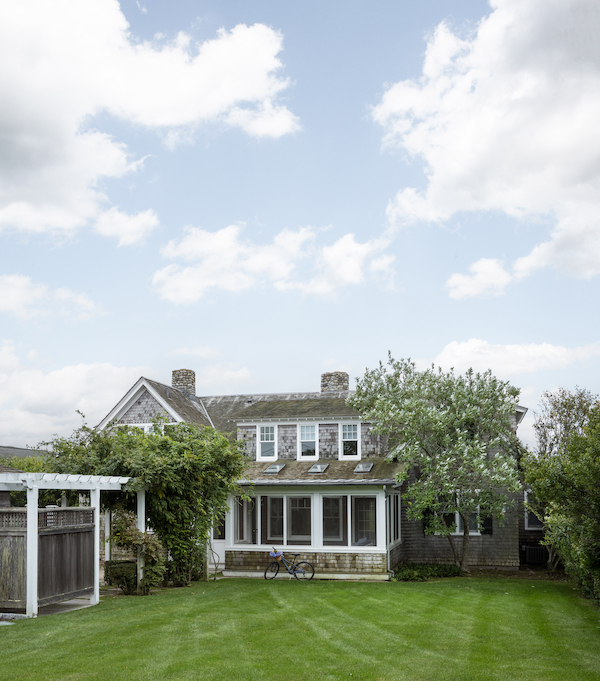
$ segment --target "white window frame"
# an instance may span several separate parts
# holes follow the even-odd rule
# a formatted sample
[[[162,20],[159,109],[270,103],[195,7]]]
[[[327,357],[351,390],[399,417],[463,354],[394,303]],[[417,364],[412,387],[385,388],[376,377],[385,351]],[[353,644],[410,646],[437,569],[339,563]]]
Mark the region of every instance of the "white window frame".
[[[339,423],[338,434],[338,460],[351,461],[357,461],[361,460],[361,421],[343,421]],[[345,456],[343,453],[343,434],[344,426],[356,426],[357,432],[357,455]],[[355,440],[347,440],[351,442]]]
[[[528,497],[529,492],[525,489],[524,496],[524,529],[528,531],[543,531],[544,525],[543,520],[538,518],[536,514],[527,507]],[[530,527],[529,524],[529,513],[534,513],[538,519],[541,525]]]
[[[297,423],[297,461],[315,461],[319,460],[319,423]],[[315,456],[302,456],[301,449],[302,451],[302,440],[301,438],[302,428],[311,427],[314,429],[315,437],[314,441],[315,443]]]
[[[402,539],[401,508],[401,492],[396,492],[386,496],[387,510],[387,539],[390,546],[396,545],[401,543]],[[397,538],[394,538],[394,532],[393,534],[394,524],[397,528]],[[397,509],[393,508],[397,503]]]
[[[256,426],[257,429],[256,434],[256,461],[266,461],[275,462],[278,458],[278,429],[276,423],[261,423]],[[274,456],[262,457],[261,439],[261,429],[266,427],[272,427],[274,434]]]
[[[256,524],[257,530],[256,543],[251,543],[252,537],[247,526],[244,539],[248,543],[237,543],[235,512],[236,497],[229,496],[230,511],[226,515],[226,534],[225,551],[251,551],[271,549],[273,545],[287,552],[300,551],[315,551],[319,553],[385,553],[388,545],[386,528],[387,508],[385,492],[381,489],[350,490],[336,486],[331,489],[317,491],[313,489],[302,492],[288,488],[284,490],[261,491],[257,490],[254,499],[256,511]],[[323,545],[323,498],[325,497],[346,497],[346,524],[348,545]],[[354,497],[372,497],[376,498],[375,519],[376,545],[357,546],[352,544],[353,530],[352,506]],[[293,497],[311,497],[311,544],[288,544],[289,499]],[[261,498],[283,497],[283,542],[262,543],[262,526],[264,519]],[[264,506],[267,513],[268,502]],[[247,520],[247,510],[244,515]]]

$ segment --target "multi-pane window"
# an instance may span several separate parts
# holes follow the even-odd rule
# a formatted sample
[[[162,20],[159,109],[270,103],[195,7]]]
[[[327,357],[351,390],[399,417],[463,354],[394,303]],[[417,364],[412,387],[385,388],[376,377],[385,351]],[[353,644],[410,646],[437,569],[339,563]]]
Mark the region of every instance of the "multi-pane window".
[[[260,426],[260,439],[259,444],[260,458],[275,458],[275,426]]]
[[[376,545],[376,497],[352,497],[352,546],[372,546]]]
[[[342,457],[357,457],[359,453],[358,446],[358,424],[342,424]]]
[[[311,497],[288,497],[287,518],[287,544],[311,544]]]
[[[317,454],[316,443],[316,425],[300,425],[300,458],[315,458]]]
[[[327,545],[348,546],[347,517],[347,496],[325,496],[322,498],[323,518],[323,544]]]
[[[531,509],[528,504],[535,501],[533,496],[530,492],[526,491],[524,497],[525,503],[525,530],[543,530],[543,520],[534,513]]]

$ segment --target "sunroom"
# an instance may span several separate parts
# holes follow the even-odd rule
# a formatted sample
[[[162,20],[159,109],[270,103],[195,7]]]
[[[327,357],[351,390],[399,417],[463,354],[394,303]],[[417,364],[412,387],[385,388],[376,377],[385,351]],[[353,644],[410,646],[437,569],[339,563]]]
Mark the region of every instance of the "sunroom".
[[[388,579],[394,564],[395,549],[401,542],[400,519],[400,496],[396,481],[398,464],[380,459],[360,462],[338,461],[316,463],[282,460],[270,465],[260,462],[251,463],[248,478],[242,482],[245,494],[230,499],[230,512],[226,518],[225,575],[261,576],[268,561],[268,552],[274,548],[292,554],[300,554],[300,560],[307,560],[315,566],[315,578],[353,578]]]

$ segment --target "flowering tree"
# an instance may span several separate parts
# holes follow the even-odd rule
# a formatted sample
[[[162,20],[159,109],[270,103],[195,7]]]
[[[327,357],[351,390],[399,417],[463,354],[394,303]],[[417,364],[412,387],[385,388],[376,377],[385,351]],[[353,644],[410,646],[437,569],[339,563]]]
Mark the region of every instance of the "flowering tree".
[[[462,377],[433,367],[420,372],[410,360],[395,360],[390,356],[387,365],[366,371],[349,403],[360,412],[362,419],[373,424],[372,430],[387,437],[389,441],[390,457],[406,464],[404,473],[399,475],[398,482],[409,480],[408,489],[404,496],[408,503],[408,518],[423,520],[426,534],[437,534],[448,538],[456,564],[464,569],[467,563],[469,547],[469,529],[483,529],[485,519],[492,516],[503,522],[506,511],[514,501],[513,494],[521,489],[516,463],[520,449],[512,424],[517,407],[518,389],[494,377],[490,371],[480,374],[469,370]],[[462,545],[455,541],[456,528],[462,529]]]

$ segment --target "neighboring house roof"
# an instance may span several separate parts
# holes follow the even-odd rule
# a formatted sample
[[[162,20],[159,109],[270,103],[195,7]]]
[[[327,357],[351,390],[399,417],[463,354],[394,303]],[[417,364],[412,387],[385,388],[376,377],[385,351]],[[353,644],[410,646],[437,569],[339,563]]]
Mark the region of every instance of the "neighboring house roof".
[[[16,457],[22,458],[30,456],[39,456],[45,452],[38,450],[18,447],[6,446],[0,446],[0,458],[4,458],[9,459]]]
[[[241,484],[268,485],[338,485],[396,484],[397,475],[404,470],[404,465],[399,463],[378,458],[355,461],[321,460],[317,462],[310,462],[280,459],[272,462],[261,461],[257,462],[253,461],[247,464]],[[285,465],[277,474],[266,474],[265,470],[273,464]],[[372,464],[371,470],[363,473],[353,473],[358,464]],[[328,464],[324,472],[320,473],[311,473],[307,472],[314,466]]]

